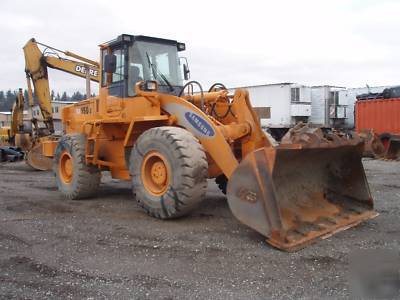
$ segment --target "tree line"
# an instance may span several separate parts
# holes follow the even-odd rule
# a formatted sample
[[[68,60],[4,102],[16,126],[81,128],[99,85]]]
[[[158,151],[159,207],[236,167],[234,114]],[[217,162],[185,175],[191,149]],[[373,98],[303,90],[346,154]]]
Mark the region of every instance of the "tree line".
[[[10,89],[6,91],[0,91],[0,111],[8,111],[12,110],[18,91]],[[71,95],[64,91],[61,94],[52,90],[50,94],[51,101],[80,101],[86,99],[86,94],[83,94],[78,91],[75,92]],[[24,90],[25,105],[27,106],[28,100],[28,91]],[[34,94],[34,104],[37,104],[37,98]],[[95,97],[95,93],[90,96]]]

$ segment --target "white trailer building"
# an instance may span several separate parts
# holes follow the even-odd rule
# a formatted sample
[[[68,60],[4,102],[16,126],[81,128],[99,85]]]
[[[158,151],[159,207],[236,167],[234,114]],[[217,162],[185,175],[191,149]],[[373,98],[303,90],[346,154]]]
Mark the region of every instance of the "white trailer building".
[[[357,95],[368,93],[380,93],[389,86],[385,86],[354,88],[348,88],[328,85],[316,86],[311,87],[295,83],[279,83],[275,84],[270,84],[242,87],[249,91],[251,103],[255,108],[266,107],[270,107],[270,119],[261,119],[261,123],[264,128],[268,128],[274,137],[279,139],[290,128],[300,121],[309,123],[317,127],[348,129],[354,129],[354,107]],[[236,87],[229,90],[233,92]]]
[[[61,121],[61,112],[63,108],[67,105],[73,104],[77,102],[75,101],[51,101],[53,118],[53,122],[55,131],[56,134],[60,134],[60,136],[63,132],[63,125]],[[35,105],[32,110],[33,117],[37,119],[38,120],[40,125],[38,126],[45,126],[40,122],[44,119],[41,113],[39,105]]]
[[[300,84],[292,83],[278,83],[274,84],[241,87],[249,91],[251,103],[255,107],[271,107],[271,115],[270,119],[261,119],[261,123],[263,127],[267,127],[271,129],[286,129],[291,127],[300,121],[308,122],[311,115],[311,88]],[[229,90],[232,91],[237,88],[234,88]]]
[[[341,103],[339,97],[339,92],[344,90],[344,87],[340,87],[325,85],[321,86],[315,86],[311,87],[311,96],[312,102],[311,115],[309,120],[311,124],[320,127],[324,127],[328,128],[333,127],[343,127],[346,119],[347,113],[347,107],[346,103]]]

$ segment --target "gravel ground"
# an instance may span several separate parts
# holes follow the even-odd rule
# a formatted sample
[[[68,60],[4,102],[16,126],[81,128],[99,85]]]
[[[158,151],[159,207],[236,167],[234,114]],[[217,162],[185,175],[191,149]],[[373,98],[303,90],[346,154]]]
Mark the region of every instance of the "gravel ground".
[[[400,249],[400,162],[367,159],[364,163],[379,216],[375,219],[319,242],[295,253],[288,253],[277,250],[268,245],[260,235],[242,225],[232,217],[224,197],[218,190],[214,183],[210,182],[207,199],[204,205],[190,216],[172,221],[159,221],[147,216],[131,198],[130,183],[114,180],[105,175],[97,198],[83,201],[65,201],[60,198],[51,173],[32,171],[22,163],[0,163],[0,299],[190,299],[340,299],[349,297],[348,272],[349,254],[356,249]]]

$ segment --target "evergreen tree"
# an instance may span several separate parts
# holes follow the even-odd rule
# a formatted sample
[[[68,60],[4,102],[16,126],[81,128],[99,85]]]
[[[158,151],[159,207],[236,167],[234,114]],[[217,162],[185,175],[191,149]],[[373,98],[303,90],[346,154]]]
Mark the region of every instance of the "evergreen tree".
[[[5,107],[4,107],[6,111],[10,111],[12,109],[13,105],[15,102],[16,96],[16,92],[12,92],[10,89],[6,92],[6,96]]]
[[[68,97],[66,92],[63,92],[63,93],[61,97],[61,101],[68,101]]]
[[[51,90],[50,98],[52,102],[53,101],[55,100],[55,94],[54,90]]]
[[[14,101],[15,99],[15,95],[11,90],[10,88],[6,93],[6,98],[7,102],[10,101]]]
[[[24,98],[26,102],[30,100],[29,99],[28,90],[24,90]]]
[[[29,105],[29,99],[28,90],[24,89],[23,93],[24,101],[24,109],[28,109]]]
[[[4,91],[0,91],[0,111],[6,111],[7,109],[6,104],[6,100],[5,96]]]
[[[71,98],[72,101],[82,101],[80,100],[84,99],[82,94],[78,91],[76,92],[74,92]]]
[[[55,99],[57,101],[61,101],[61,98],[59,93],[57,93],[57,95]]]

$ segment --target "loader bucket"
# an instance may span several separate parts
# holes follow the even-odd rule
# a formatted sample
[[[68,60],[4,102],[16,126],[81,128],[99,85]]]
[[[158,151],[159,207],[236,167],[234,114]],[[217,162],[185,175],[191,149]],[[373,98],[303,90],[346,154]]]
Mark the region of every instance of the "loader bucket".
[[[52,168],[53,162],[52,158],[47,157],[43,155],[42,148],[43,148],[41,143],[37,143],[27,152],[26,157],[26,163],[31,167],[37,170],[45,171],[53,169]]]
[[[337,232],[350,228],[365,220],[376,217],[378,215],[373,209],[373,201],[371,196],[361,160],[363,149],[363,143],[356,145],[351,145],[317,148],[303,148],[299,145],[290,145],[258,149],[250,154],[241,162],[228,181],[227,199],[231,210],[238,220],[267,237],[267,242],[280,249],[288,251],[295,251],[320,238],[326,238]]]

